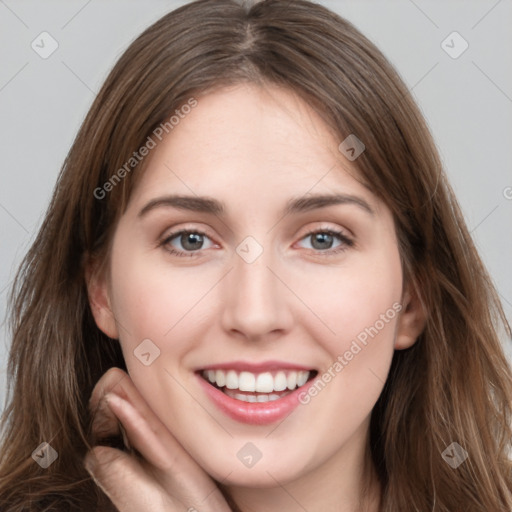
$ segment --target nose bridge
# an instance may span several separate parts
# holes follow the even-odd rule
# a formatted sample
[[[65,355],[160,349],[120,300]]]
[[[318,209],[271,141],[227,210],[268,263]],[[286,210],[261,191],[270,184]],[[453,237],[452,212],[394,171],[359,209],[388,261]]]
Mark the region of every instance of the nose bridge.
[[[223,318],[224,328],[228,330],[235,330],[249,338],[259,338],[272,331],[289,329],[290,323],[290,312],[286,303],[287,297],[283,286],[274,274],[275,261],[274,252],[270,247],[264,247],[252,237],[247,237],[237,246],[233,261],[233,269],[230,273],[225,284],[228,288],[225,295]]]

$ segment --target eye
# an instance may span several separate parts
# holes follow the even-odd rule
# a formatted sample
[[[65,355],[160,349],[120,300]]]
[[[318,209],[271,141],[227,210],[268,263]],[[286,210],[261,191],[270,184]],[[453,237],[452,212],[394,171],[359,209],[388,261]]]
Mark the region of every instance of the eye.
[[[196,230],[188,230],[184,229],[171,233],[165,237],[160,244],[171,254],[181,257],[191,257],[195,256],[202,250],[210,248],[214,245],[206,233]],[[354,245],[354,241],[342,232],[332,229],[317,229],[306,234],[301,240],[311,239],[311,247],[307,248],[323,255],[333,255],[345,250]],[[340,242],[333,249],[333,244],[336,239]],[[204,246],[206,240],[210,240],[210,245]]]
[[[179,256],[194,256],[196,252],[210,247],[204,247],[204,243],[205,239],[210,240],[208,236],[203,232],[195,230],[181,230],[170,234],[162,241],[161,245],[165,246],[166,250],[172,254]],[[173,243],[174,239],[182,247],[177,249]],[[214,246],[212,242],[210,246]]]
[[[354,245],[354,241],[342,232],[332,229],[321,229],[311,231],[304,237],[301,240],[311,239],[311,249],[329,255],[336,254]],[[341,243],[333,248],[333,244],[336,238]]]

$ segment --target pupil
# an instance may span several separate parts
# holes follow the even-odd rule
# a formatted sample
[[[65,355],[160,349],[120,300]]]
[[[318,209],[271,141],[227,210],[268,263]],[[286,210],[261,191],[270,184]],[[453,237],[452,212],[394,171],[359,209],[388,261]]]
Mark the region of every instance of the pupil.
[[[189,250],[199,249],[202,244],[202,235],[195,233],[188,233],[190,234],[186,234],[182,235],[182,244],[185,249],[191,249]]]
[[[330,248],[330,245],[332,245],[332,235],[331,235],[327,233],[318,233],[313,236],[313,247],[321,249]],[[315,247],[315,242],[319,242],[320,244],[325,243],[329,246],[325,247],[326,246]]]

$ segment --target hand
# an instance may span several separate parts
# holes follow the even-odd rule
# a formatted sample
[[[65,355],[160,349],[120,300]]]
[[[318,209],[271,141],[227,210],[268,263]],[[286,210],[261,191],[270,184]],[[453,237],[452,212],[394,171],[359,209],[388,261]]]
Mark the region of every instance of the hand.
[[[117,368],[112,368],[103,375],[94,388],[89,405],[94,415],[93,431],[97,438],[122,435],[128,452],[105,446],[96,446],[85,456],[86,467],[102,490],[106,493],[120,512],[138,512],[142,511],[163,512],[232,512],[213,479],[203,470],[178,442],[150,408],[136,388],[128,374]]]

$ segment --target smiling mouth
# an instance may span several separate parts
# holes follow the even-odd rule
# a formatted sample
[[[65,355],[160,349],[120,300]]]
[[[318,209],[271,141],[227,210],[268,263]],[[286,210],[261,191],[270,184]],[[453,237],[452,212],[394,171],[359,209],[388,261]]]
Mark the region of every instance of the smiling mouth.
[[[211,385],[221,391],[228,396],[234,399],[246,402],[262,402],[275,401],[288,395],[303,386],[318,374],[318,370],[303,370],[299,371],[293,370],[282,370],[257,373],[224,369],[218,369],[214,370],[201,370],[197,373]]]

